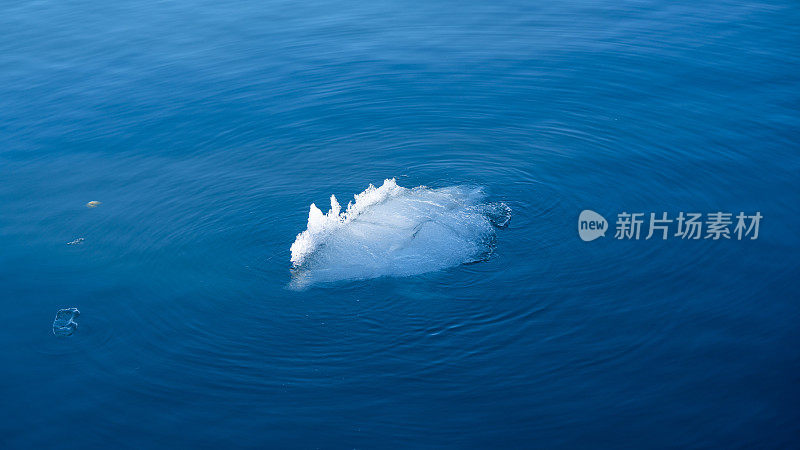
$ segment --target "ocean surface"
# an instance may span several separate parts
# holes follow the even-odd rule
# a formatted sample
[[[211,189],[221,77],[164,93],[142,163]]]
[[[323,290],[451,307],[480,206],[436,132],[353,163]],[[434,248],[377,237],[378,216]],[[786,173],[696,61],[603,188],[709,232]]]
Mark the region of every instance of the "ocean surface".
[[[0,339],[0,448],[56,448],[796,448],[800,443],[800,7],[796,1],[474,1],[154,1],[4,1],[0,18]],[[614,239],[614,227],[621,212],[676,216],[681,212],[762,214],[758,239],[680,239],[645,239],[647,220],[640,239]],[[394,179],[398,197],[365,204],[352,223],[326,215],[333,193],[344,211],[355,195]],[[592,209],[608,220],[607,235],[586,243],[578,237],[578,215]],[[307,228],[322,232],[302,241],[317,265],[293,267],[292,245]],[[53,321],[60,308],[79,308],[73,335],[54,335]],[[508,206],[509,223],[496,222],[483,208]]]

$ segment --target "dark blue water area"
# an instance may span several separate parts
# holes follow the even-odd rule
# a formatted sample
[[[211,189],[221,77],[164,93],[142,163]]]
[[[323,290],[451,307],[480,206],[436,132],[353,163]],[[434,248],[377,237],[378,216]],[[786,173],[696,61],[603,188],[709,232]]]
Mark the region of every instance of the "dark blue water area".
[[[0,19],[0,338],[0,448],[470,448],[792,448],[800,438],[800,239],[797,226],[800,207],[800,8],[795,1],[344,2],[101,1],[5,1]],[[510,226],[497,230],[494,251],[488,260],[413,276],[347,280],[292,290],[289,247],[306,225],[309,204],[326,205],[332,193],[342,200],[393,176],[402,187],[483,186],[490,201],[503,201],[513,209]],[[586,208],[604,215],[612,228],[619,212],[762,213],[758,240],[656,240],[578,239],[577,217]],[[51,324],[59,308],[79,308],[75,334],[55,337]]]

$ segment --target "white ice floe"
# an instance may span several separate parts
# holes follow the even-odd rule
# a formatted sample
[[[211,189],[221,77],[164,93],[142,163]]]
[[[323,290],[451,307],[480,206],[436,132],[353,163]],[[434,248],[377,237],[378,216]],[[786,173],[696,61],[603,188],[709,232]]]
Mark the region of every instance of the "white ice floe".
[[[384,276],[408,276],[437,270],[483,259],[491,252],[496,228],[507,225],[511,210],[504,203],[485,203],[483,189],[466,186],[454,186],[434,189],[422,186],[410,189],[398,186],[395,179],[388,179],[379,187],[370,186],[363,192],[356,195],[343,213],[335,196],[331,196],[331,209],[325,214],[312,203],[309,213],[307,229],[298,235],[291,247],[291,261],[293,268],[293,284],[298,285],[349,279],[360,279]]]

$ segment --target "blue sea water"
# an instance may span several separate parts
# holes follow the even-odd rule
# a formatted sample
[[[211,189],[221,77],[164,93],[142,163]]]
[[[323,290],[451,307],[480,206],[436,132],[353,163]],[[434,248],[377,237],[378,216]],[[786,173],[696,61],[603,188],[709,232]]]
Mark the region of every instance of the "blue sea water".
[[[34,1],[3,3],[0,25],[0,341],[0,447],[5,448],[675,448],[792,448],[800,441],[800,241],[797,228],[800,200],[800,8],[795,1],[570,1],[562,2],[340,1]],[[511,222],[497,232],[490,258],[409,276],[348,279],[293,289],[289,247],[306,227],[310,204],[327,205],[331,194],[343,201],[392,177],[403,187],[481,186],[488,200],[511,206]],[[591,243],[579,240],[576,218],[586,208],[604,215],[612,228],[619,212],[762,213],[758,240],[617,240],[609,233]],[[57,310],[71,307],[81,310],[73,336],[54,336],[52,325]]]

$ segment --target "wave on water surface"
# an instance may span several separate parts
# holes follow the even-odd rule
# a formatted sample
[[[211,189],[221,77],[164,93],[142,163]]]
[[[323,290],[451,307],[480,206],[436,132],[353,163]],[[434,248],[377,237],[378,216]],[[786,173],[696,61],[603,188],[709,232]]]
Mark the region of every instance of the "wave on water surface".
[[[315,283],[352,279],[363,279],[384,276],[410,276],[486,259],[493,249],[496,228],[506,226],[510,218],[510,209],[505,203],[487,203],[482,188],[470,186],[454,186],[439,188],[417,187],[409,189],[397,185],[395,179],[386,179],[380,187],[370,186],[351,201],[344,212],[335,197],[331,195],[331,208],[325,215],[314,203],[310,207],[307,229],[298,235],[291,247],[291,259],[293,270],[293,286],[300,287]]]

